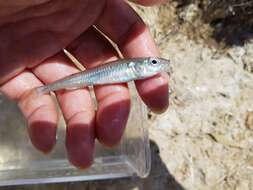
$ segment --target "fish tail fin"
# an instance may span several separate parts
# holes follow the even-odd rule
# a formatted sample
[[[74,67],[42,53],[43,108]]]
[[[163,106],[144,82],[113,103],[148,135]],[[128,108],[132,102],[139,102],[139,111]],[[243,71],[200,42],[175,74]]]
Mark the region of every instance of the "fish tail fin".
[[[48,86],[41,86],[39,87],[38,87],[35,89],[38,95],[42,95],[46,94],[50,92],[50,90]]]

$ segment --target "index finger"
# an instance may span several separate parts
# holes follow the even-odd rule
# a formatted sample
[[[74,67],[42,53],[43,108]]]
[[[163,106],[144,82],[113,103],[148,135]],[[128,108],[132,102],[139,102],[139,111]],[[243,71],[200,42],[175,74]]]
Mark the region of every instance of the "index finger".
[[[148,28],[143,21],[138,15],[128,4],[123,1],[119,0],[113,0],[109,1],[106,1],[106,5],[103,12],[100,17],[96,22],[96,26],[103,32],[113,41],[119,46],[119,48],[124,56],[130,58],[134,57],[138,57],[159,56],[158,50],[150,33]],[[159,74],[154,77],[144,80],[136,81],[136,85],[138,92],[145,103],[152,111],[159,113],[165,111],[167,108],[169,103],[168,98],[168,79],[167,75],[163,75]]]

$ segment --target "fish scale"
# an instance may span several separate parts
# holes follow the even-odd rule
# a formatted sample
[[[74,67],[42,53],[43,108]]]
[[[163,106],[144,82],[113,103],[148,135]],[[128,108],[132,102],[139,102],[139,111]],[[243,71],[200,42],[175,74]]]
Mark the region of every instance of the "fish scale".
[[[170,64],[169,60],[161,58],[157,58],[149,57],[147,58],[121,59],[116,61],[111,62],[94,68],[70,75],[64,78],[58,80],[52,83],[36,88],[37,91],[40,95],[48,93],[52,91],[56,91],[64,89],[73,89],[82,88],[88,86],[119,83],[128,82],[133,80],[137,80],[146,78],[151,77],[169,68],[169,64]]]

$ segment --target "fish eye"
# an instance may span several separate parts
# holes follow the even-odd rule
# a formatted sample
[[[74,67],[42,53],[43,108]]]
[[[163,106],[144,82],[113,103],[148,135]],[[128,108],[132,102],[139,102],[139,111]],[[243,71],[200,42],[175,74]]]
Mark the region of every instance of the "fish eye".
[[[155,65],[156,63],[157,65],[158,61],[154,59],[150,62]]]

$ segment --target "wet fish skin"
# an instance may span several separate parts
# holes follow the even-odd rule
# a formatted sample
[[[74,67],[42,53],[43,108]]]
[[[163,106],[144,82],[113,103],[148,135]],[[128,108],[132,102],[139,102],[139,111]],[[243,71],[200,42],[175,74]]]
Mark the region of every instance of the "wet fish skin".
[[[64,89],[73,89],[96,85],[109,84],[128,82],[135,80],[138,80],[146,78],[151,77],[159,73],[168,69],[171,61],[162,58],[150,57],[145,57],[147,58],[142,58],[122,59],[105,64],[94,68],[73,74],[62,79],[60,79],[50,84],[36,88],[37,92],[40,95],[48,93],[52,91],[56,91]]]

